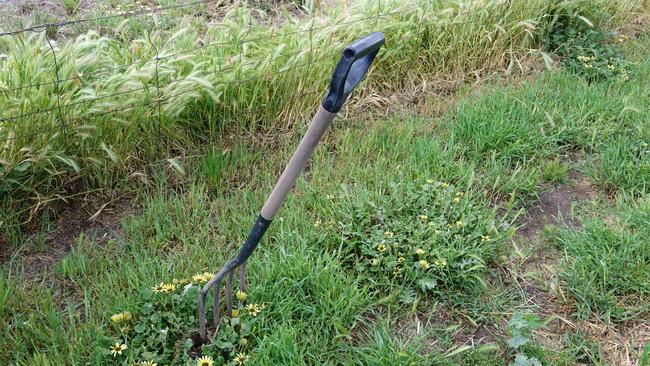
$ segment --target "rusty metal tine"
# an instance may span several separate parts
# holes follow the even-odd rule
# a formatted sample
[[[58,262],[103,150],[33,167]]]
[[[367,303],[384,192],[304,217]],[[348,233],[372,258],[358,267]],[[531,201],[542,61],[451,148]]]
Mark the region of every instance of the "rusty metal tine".
[[[226,301],[227,313],[228,317],[232,317],[232,289],[233,271],[230,271],[226,280]]]
[[[239,268],[239,289],[242,293],[246,291],[246,262],[244,262]]]
[[[218,331],[219,326],[220,322],[220,285],[221,281],[219,280],[218,280],[213,287],[214,298],[213,305],[213,317],[214,325],[217,331]]]

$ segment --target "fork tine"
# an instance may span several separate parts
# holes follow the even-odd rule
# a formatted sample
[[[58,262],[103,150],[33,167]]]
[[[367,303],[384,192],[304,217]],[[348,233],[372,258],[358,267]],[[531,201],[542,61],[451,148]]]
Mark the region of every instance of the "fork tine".
[[[206,299],[209,293],[210,288],[213,287],[214,298],[213,309],[214,324],[217,332],[219,328],[220,318],[220,300],[219,296],[220,292],[220,283],[224,276],[229,275],[226,279],[226,290],[227,312],[228,316],[232,316],[232,282],[234,274],[234,270],[242,265],[254,251],[271,222],[260,215],[259,215],[246,241],[240,250],[236,257],[232,258],[222,266],[212,279],[207,282],[202,288],[199,295],[199,324],[201,340],[204,344],[208,341],[207,330],[204,312]],[[240,274],[244,273],[240,267]],[[242,280],[244,275],[240,275]]]
[[[246,292],[246,262],[244,262],[239,268],[239,290],[242,292]]]
[[[213,313],[214,325],[216,329],[215,334],[219,327],[220,321],[220,286],[221,280],[219,280],[214,284],[213,289],[214,296],[213,309]]]
[[[232,289],[233,271],[230,271],[226,280],[226,298],[227,314],[230,318],[232,315]]]
[[[198,306],[199,324],[201,340],[203,342],[207,341],[206,317],[205,310],[205,304],[207,296],[207,292],[202,290],[199,296]]]

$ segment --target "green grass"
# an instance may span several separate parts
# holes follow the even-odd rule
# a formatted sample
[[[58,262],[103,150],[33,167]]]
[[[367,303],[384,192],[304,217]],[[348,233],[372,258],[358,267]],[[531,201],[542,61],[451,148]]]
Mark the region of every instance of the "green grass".
[[[638,168],[645,158],[639,150],[649,124],[644,83],[650,76],[647,54],[639,57],[627,83],[608,81],[590,82],[568,70],[542,73],[511,86],[498,81],[466,94],[439,119],[405,113],[389,117],[337,120],[249,263],[249,300],[268,304],[256,319],[244,351],[252,357],[247,364],[454,365],[510,365],[516,355],[506,344],[516,334],[506,325],[516,312],[539,313],[548,310],[529,303],[523,277],[512,268],[519,250],[509,244],[520,216],[539,196],[543,180],[558,184],[570,184],[567,168],[588,174],[597,186],[618,194],[618,208],[603,199],[578,212],[584,227],[550,231],[560,255],[557,296],[548,296],[558,305],[569,305],[574,314],[560,314],[579,328],[582,321],[611,323],[612,329],[648,321],[648,222],[650,215],[646,172]],[[198,148],[195,155],[160,164],[148,164],[147,187],[136,191],[137,212],[123,219],[119,236],[106,242],[82,235],[63,258],[46,270],[47,280],[35,283],[21,274],[20,259],[3,265],[0,280],[0,363],[22,365],[128,364],[144,359],[181,364],[183,341],[197,326],[192,302],[164,310],[165,316],[179,315],[171,324],[164,352],[153,354],[137,348],[135,344],[161,344],[158,340],[139,343],[111,321],[111,315],[128,310],[137,316],[133,324],[159,324],[158,311],[146,318],[149,287],[217,269],[238,247],[301,133],[274,135],[273,142],[251,141],[246,134]],[[552,365],[609,364],[602,344],[580,328],[564,335],[562,345],[544,345],[534,332],[522,352]],[[139,131],[130,131],[129,118],[113,122],[125,129],[103,131],[118,140],[128,136],[153,153],[160,147],[142,137],[150,120],[143,113]],[[162,121],[177,135],[201,112]],[[466,67],[474,67],[480,46],[459,50]],[[391,276],[400,250],[408,258],[400,281]],[[99,144],[102,153],[128,160],[136,155]],[[132,346],[117,358],[107,353],[109,345],[122,341]],[[462,71],[440,63],[414,68],[412,76],[432,65],[435,72]],[[113,181],[102,174],[83,173],[103,184]],[[388,73],[389,64],[380,63],[371,77]],[[367,93],[395,76],[369,82]],[[247,113],[241,127],[260,122]],[[366,263],[371,258],[380,258],[380,270]],[[98,135],[76,146],[81,153]],[[243,90],[241,98],[250,98],[257,91]],[[401,56],[388,54],[384,60],[399,61]],[[642,351],[634,349],[631,356],[640,360]],[[431,265],[429,271],[421,267],[421,258]],[[47,235],[48,220],[44,220],[42,238]],[[391,247],[379,252],[383,239]],[[580,156],[577,161],[562,161],[572,155]],[[425,248],[426,259],[414,251]],[[289,88],[291,79],[278,88]],[[270,112],[260,108],[258,117]],[[157,336],[159,328],[147,329]]]
[[[595,219],[586,223],[584,231],[570,231],[561,233],[557,239],[557,244],[566,252],[561,267],[561,277],[564,287],[573,299],[572,303],[579,317],[587,318],[595,316],[606,322],[619,322],[642,317],[649,312],[648,299],[650,292],[650,279],[647,269],[650,262],[650,249],[647,242],[650,213],[648,199],[644,198],[633,204],[624,205],[616,214],[615,218],[607,221]]]
[[[484,291],[482,282],[494,283],[494,271],[500,266],[502,245],[481,247],[472,255],[484,261],[478,279],[453,271],[437,280],[441,286],[433,299],[418,287],[395,281],[391,286],[406,289],[385,291],[386,277],[371,271],[356,272],[348,245],[372,236],[372,225],[363,224],[375,215],[385,215],[397,223],[394,232],[402,239],[405,250],[415,250],[421,244],[406,230],[432,202],[428,195],[418,197],[428,179],[434,179],[431,189],[440,189],[436,182],[450,182],[452,188],[465,192],[462,211],[468,224],[477,216],[478,229],[495,218],[488,205],[492,190],[502,182],[512,182],[512,190],[529,189],[536,193],[537,185],[510,173],[519,166],[527,168],[565,151],[551,143],[557,140],[542,134],[512,141],[525,146],[513,146],[496,156],[469,153],[485,135],[478,129],[466,139],[451,139],[447,137],[471,124],[455,127],[456,120],[481,115],[492,115],[491,108],[501,108],[503,121],[522,117],[515,109],[523,103],[503,97],[516,95],[532,104],[535,96],[554,93],[560,88],[576,87],[569,74],[547,74],[539,81],[495,91],[487,90],[479,96],[487,101],[461,101],[462,115],[453,112],[435,122],[419,118],[378,120],[369,125],[335,126],[331,139],[316,154],[305,177],[300,179],[295,190],[250,264],[251,296],[270,305],[255,335],[254,363],[306,364],[323,363],[386,364],[403,360],[419,364],[430,362],[445,364],[499,363],[498,358],[470,349],[447,358],[448,348],[419,349],[411,339],[390,337],[394,316],[403,316],[403,307],[428,307],[437,302],[477,324],[495,324],[502,314],[522,300],[514,290],[503,283]],[[272,155],[260,154],[243,140],[225,153],[216,147],[182,164],[190,183],[181,184],[172,192],[166,182],[176,178],[173,170],[158,171],[154,192],[141,196],[142,212],[123,221],[124,237],[101,246],[84,237],[54,269],[53,283],[35,288],[11,276],[3,276],[2,317],[9,325],[2,330],[5,361],[75,364],[94,360],[100,365],[106,360],[95,353],[110,343],[109,315],[134,307],[139,300],[138,290],[208,269],[212,270],[237,248],[284,160],[288,158],[296,137],[291,137]],[[599,121],[607,121],[624,106],[604,108],[597,99],[629,98],[629,103],[636,102],[626,88],[602,89],[599,94],[578,83],[582,92],[553,112],[558,120],[599,109]],[[602,254],[599,247],[592,248],[601,224],[587,224],[587,232],[566,232],[567,263],[577,257],[586,269]],[[642,234],[625,231],[617,234],[631,245],[611,260],[642,260]],[[644,282],[637,272],[625,274],[625,288],[626,296],[638,296]],[[357,239],[351,240],[336,227],[326,227],[331,220],[344,220],[344,227],[353,228]],[[547,125],[548,135],[582,135],[563,126],[556,131]],[[525,145],[537,141],[550,148],[543,155]],[[576,296],[575,304],[600,312],[587,299]],[[472,288],[470,296],[456,296],[455,286]],[[577,265],[562,272],[567,281],[578,273]],[[428,249],[438,253],[462,247],[442,245]],[[638,230],[642,217],[633,215],[629,221]],[[245,168],[254,163],[268,168],[253,172]],[[513,227],[509,220],[502,222],[504,233]],[[593,251],[590,258],[580,254],[584,247]],[[584,149],[584,153],[599,154],[598,148]],[[536,96],[536,103],[556,103]],[[488,99],[511,104],[507,109]],[[616,280],[609,285],[618,290],[622,285]],[[386,321],[370,321],[372,313]],[[440,210],[436,208],[427,215],[432,219]],[[415,303],[409,292],[421,298]],[[56,352],[45,351],[56,344]],[[575,284],[586,279],[575,277]],[[606,124],[594,122],[599,129]],[[243,187],[236,179],[245,179]]]
[[[467,9],[454,2],[361,1],[350,7],[335,6],[313,11],[296,20],[265,24],[263,11],[235,5],[225,7],[219,25],[186,9],[94,23],[94,28],[69,39],[62,35],[51,48],[41,32],[0,38],[0,49],[3,53],[0,86],[7,91],[0,93],[0,108],[5,119],[0,128],[0,195],[4,211],[18,211],[17,218],[2,217],[3,226],[14,228],[29,219],[28,209],[41,209],[62,196],[70,196],[70,181],[87,190],[128,185],[130,173],[147,171],[148,162],[157,161],[164,165],[166,159],[192,153],[188,147],[217,138],[228,128],[285,129],[308,116],[321,97],[334,64],[342,48],[353,39],[377,29],[386,33],[387,43],[362,90],[348,103],[359,108],[390,103],[383,95],[415,88],[424,80],[435,80],[443,75],[465,80],[476,70],[491,71],[506,69],[517,73],[516,65],[543,46],[539,41],[552,22],[547,21],[549,9],[545,1],[518,3],[489,2],[479,7]],[[642,5],[639,1],[599,1],[592,6],[610,16],[593,20],[610,25],[618,24]],[[474,146],[471,151],[488,151],[493,143],[503,146],[524,131],[522,124],[514,125],[505,138]],[[532,151],[522,149],[511,157],[518,160]],[[16,89],[32,84],[46,84],[35,88]],[[51,82],[57,78],[52,70],[58,70],[59,85]],[[50,28],[60,32],[69,32],[68,28]],[[43,114],[19,116],[45,110]]]
[[[569,168],[568,164],[564,163],[559,160],[553,160],[546,162],[543,168],[543,177],[547,182],[554,183],[562,183],[566,182]]]

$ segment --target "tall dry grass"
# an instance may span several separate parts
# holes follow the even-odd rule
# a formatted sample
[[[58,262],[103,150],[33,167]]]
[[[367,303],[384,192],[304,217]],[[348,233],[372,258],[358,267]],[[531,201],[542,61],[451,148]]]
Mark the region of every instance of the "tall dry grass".
[[[4,203],[0,226],[6,227],[17,224],[19,201],[33,209],[65,193],[67,184],[74,179],[76,187],[110,187],[138,166],[180,154],[192,146],[215,138],[232,125],[244,128],[285,128],[311,114],[321,98],[341,49],[351,40],[375,30],[384,31],[388,40],[365,85],[355,94],[351,104],[387,108],[391,102],[387,95],[445,75],[461,77],[473,72],[500,69],[510,72],[518,70],[521,58],[532,53],[542,56],[540,40],[559,8],[580,15],[583,2],[514,1],[446,2],[428,1],[364,0],[349,6],[335,5],[310,14],[269,21],[261,11],[237,5],[229,9],[218,23],[196,25],[195,18],[164,13],[128,18],[102,34],[92,30],[71,40],[48,40],[45,32],[0,37],[0,111],[0,200]],[[624,22],[644,5],[642,1],[627,0],[617,1],[600,0],[589,2],[588,11],[597,10],[599,23],[609,27]]]

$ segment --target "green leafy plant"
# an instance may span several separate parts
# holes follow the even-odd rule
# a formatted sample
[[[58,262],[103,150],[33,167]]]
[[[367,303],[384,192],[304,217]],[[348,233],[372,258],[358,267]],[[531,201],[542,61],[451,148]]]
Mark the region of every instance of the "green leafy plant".
[[[591,82],[603,80],[618,80],[622,82],[629,80],[629,71],[632,64],[625,59],[623,52],[617,44],[626,40],[628,36],[602,31],[593,22],[606,16],[596,7],[585,2],[577,4],[558,2],[552,7],[552,22],[544,37],[544,42],[546,49],[555,53],[562,58],[563,66]]]
[[[540,327],[541,322],[538,316],[534,314],[518,311],[513,314],[511,319],[508,323],[508,332],[510,336],[508,340],[508,347],[510,352],[514,354],[514,361],[509,366],[541,366],[542,364],[540,360],[534,355],[529,355],[526,346],[533,342],[533,331]]]
[[[504,226],[495,222],[495,211],[477,205],[460,190],[453,185],[427,180],[426,182],[390,183],[386,194],[375,197],[368,197],[357,192],[346,196],[341,209],[343,213],[338,219],[343,238],[342,246],[348,265],[372,278],[376,287],[385,288],[397,283],[408,289],[439,295],[457,294],[482,288],[484,275],[489,263],[496,261],[503,249],[502,244],[506,236]]]
[[[194,332],[196,324],[196,302],[201,285],[213,277],[212,273],[196,274],[190,279],[174,280],[169,283],[161,283],[141,292],[140,300],[132,311],[123,311],[111,316],[111,337],[103,342],[99,347],[99,352],[104,355],[107,364],[147,366],[157,364],[212,366],[236,364],[240,365],[250,358],[251,336],[258,320],[258,315],[266,308],[265,304],[245,304],[248,296],[244,291],[235,293],[236,303],[231,316],[222,316],[218,334],[207,344],[196,349],[193,339],[197,337]]]

